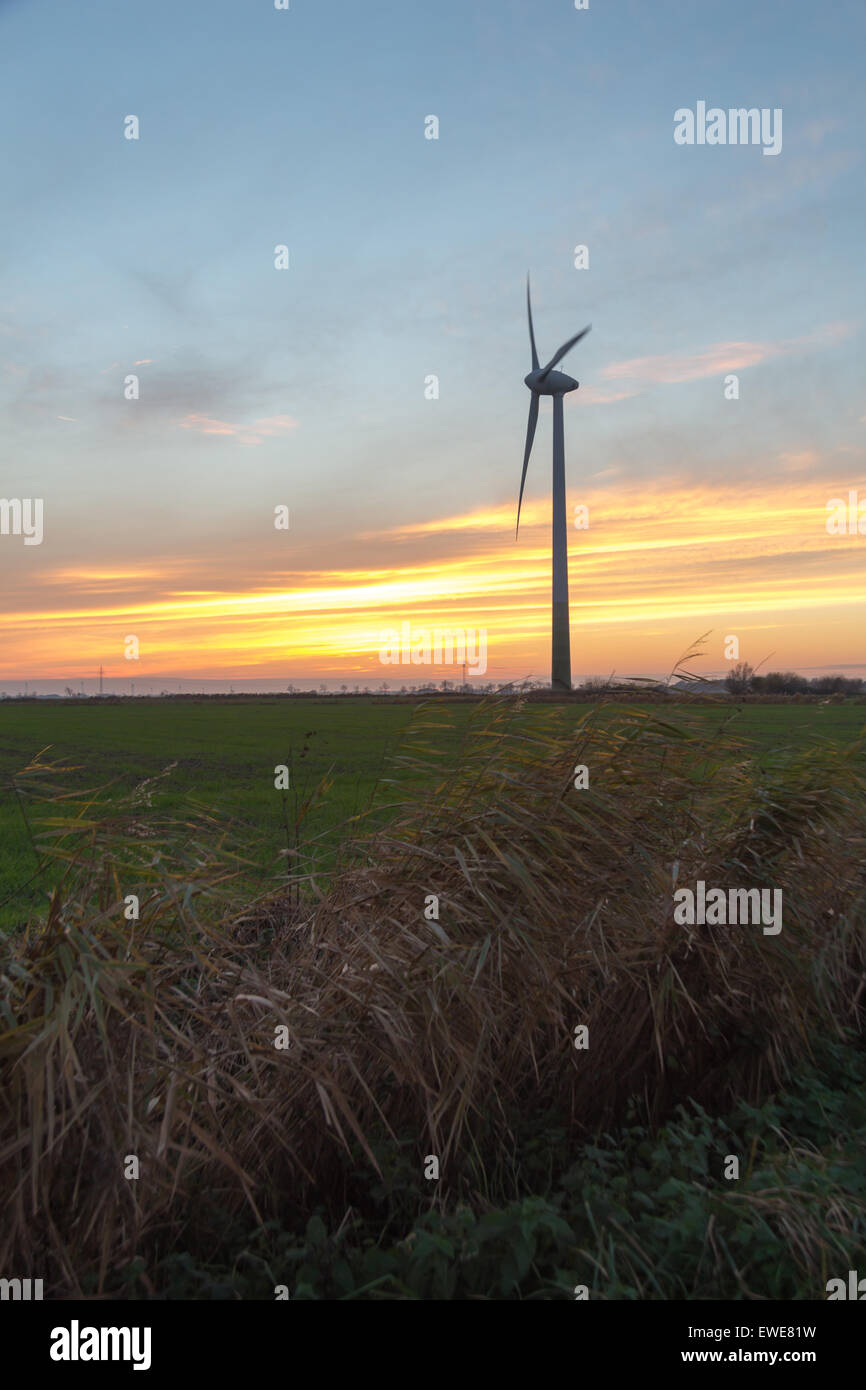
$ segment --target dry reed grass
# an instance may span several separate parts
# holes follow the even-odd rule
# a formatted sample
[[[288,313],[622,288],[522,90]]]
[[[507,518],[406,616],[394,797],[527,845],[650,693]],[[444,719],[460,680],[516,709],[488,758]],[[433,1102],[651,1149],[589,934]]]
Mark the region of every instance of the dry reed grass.
[[[158,826],[145,844],[128,832],[143,810],[101,818],[98,803],[58,808],[51,832],[70,863],[70,878],[43,921],[5,943],[0,988],[0,1170],[4,1203],[0,1257],[3,1269],[38,1268],[55,1291],[80,1295],[82,1271],[97,1270],[100,1289],[123,1261],[155,1242],[183,1242],[203,1202],[229,1213],[247,1204],[258,1217],[319,1201],[336,1209],[345,1198],[348,1155],[374,1176],[376,1134],[413,1139],[419,1156],[438,1154],[443,1174],[440,1195],[459,1184],[466,1160],[489,1183],[512,1148],[514,1116],[555,1106],[575,1137],[615,1120],[635,1092],[656,1119],[682,1098],[758,1097],[807,1055],[815,1035],[852,1028],[863,1003],[866,806],[862,749],[809,751],[763,774],[727,735],[708,746],[703,735],[652,713],[523,709],[518,699],[477,710],[457,754],[441,755],[444,710],[418,714],[390,778],[390,818],[371,832],[361,820],[328,884],[313,883],[220,922],[196,907],[201,886],[228,872],[212,827],[190,822],[179,842]],[[780,937],[763,936],[759,927],[679,927],[671,917],[674,873],[679,884],[782,887],[786,914]],[[141,892],[141,921],[123,920],[123,895]],[[129,1153],[142,1163],[139,1182],[122,1177]],[[589,1051],[571,1045],[577,1024],[589,1026]],[[589,766],[590,788],[573,789],[575,765]],[[439,920],[425,920],[425,898],[439,896]],[[287,1029],[288,1048],[274,1047],[276,1027]]]

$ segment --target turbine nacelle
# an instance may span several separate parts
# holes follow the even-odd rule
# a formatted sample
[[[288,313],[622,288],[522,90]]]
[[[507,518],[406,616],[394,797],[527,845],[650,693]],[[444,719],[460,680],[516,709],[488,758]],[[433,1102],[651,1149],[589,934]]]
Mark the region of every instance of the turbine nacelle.
[[[524,457],[518,502],[516,535],[519,530],[520,512],[528,465],[536,429],[539,409],[539,399],[541,395],[548,395],[555,398],[577,389],[579,384],[576,380],[556,369],[557,365],[590,330],[589,326],[565,342],[543,368],[540,364],[534,334],[531,306],[529,278],[527,275],[527,314],[531,349],[532,371],[523,379],[531,392]]]
[[[565,394],[578,388],[579,383],[568,375],[557,370],[544,371],[539,369],[532,372],[524,378],[525,383],[530,390],[539,394],[552,395]]]

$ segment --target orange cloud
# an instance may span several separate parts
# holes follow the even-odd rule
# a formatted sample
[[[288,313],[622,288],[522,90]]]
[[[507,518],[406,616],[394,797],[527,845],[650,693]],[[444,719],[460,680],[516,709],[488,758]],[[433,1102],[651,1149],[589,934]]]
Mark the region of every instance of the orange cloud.
[[[491,530],[502,532],[514,527],[516,519],[516,503],[494,508],[487,508],[470,513],[442,518],[429,519],[419,522],[402,525],[379,531],[361,533],[364,540],[382,536],[442,535],[464,530],[478,531]],[[541,504],[533,504],[528,499],[523,502],[521,517],[524,526],[530,525],[539,512]]]
[[[639,388],[628,390],[616,390],[590,385],[580,388],[578,400],[582,404],[608,404],[633,397],[640,393]]]
[[[180,423],[181,428],[190,429],[203,434],[235,437],[242,445],[258,445],[266,438],[287,432],[297,427],[297,421],[286,415],[260,418],[248,425],[237,425],[195,413],[189,413]]]
[[[148,679],[149,674],[335,676],[353,671],[382,676],[378,655],[383,632],[409,619],[414,626],[486,630],[492,677],[548,670],[550,614],[549,501],[528,507],[515,543],[513,507],[484,510],[380,533],[362,546],[358,537],[344,536],[315,564],[286,575],[265,568],[259,552],[238,553],[231,569],[231,589],[221,589],[223,571],[211,555],[138,560],[108,558],[47,572],[37,590],[29,579],[8,599],[0,661],[0,680],[25,671],[34,677],[87,674],[104,661],[107,675]],[[710,667],[724,670],[722,635],[755,633],[740,651],[754,663],[773,650],[774,662],[791,667],[855,661],[862,653],[862,606],[866,572],[866,547],[859,537],[830,537],[825,527],[827,499],[847,492],[848,482],[811,482],[796,471],[801,456],[793,455],[794,472],[752,486],[655,484],[627,491],[609,478],[582,488],[579,500],[590,508],[590,530],[569,532],[574,675],[644,667],[654,672],[675,659],[697,634],[711,628],[719,633]],[[141,640],[141,662],[124,662],[122,642],[132,632]],[[405,535],[425,538],[423,549],[406,546]],[[409,680],[425,679],[430,673],[412,669]]]
[[[811,335],[774,343],[738,341],[723,342],[690,354],[660,354],[634,358],[610,364],[601,370],[601,377],[618,380],[631,378],[655,384],[674,384],[708,377],[753,366],[776,357],[793,354],[823,344],[838,342],[851,334],[853,325],[843,323],[830,323]],[[589,392],[582,392],[585,400]],[[608,399],[620,399],[614,395]]]

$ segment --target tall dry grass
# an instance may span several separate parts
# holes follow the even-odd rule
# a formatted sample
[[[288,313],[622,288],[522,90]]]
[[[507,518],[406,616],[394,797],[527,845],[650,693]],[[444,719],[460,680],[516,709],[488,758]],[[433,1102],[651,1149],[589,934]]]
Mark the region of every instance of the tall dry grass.
[[[376,1144],[389,1134],[441,1159],[440,1200],[470,1181],[492,1193],[513,1156],[515,1118],[534,1108],[562,1113],[574,1140],[617,1118],[629,1096],[641,1095],[651,1119],[680,1099],[758,1098],[809,1055],[813,1038],[856,1028],[866,980],[866,783],[863,748],[803,752],[762,771],[728,734],[707,736],[651,713],[523,708],[519,701],[494,702],[475,713],[459,746],[442,737],[447,710],[417,715],[384,790],[388,821],[350,826],[341,863],[326,884],[298,873],[303,889],[218,920],[203,889],[232,870],[215,847],[216,827],[191,820],[179,836],[124,807],[103,816],[96,802],[54,807],[54,824],[41,824],[69,860],[69,873],[46,918],[4,944],[0,1001],[0,1173],[3,1195],[0,1267],[44,1276],[55,1293],[80,1294],[85,1271],[104,1289],[119,1266],[137,1252],[183,1245],[214,1212],[302,1212],[318,1201],[336,1212],[377,1169]],[[713,886],[782,888],[785,924],[779,937],[764,936],[759,926],[680,927],[672,919],[672,889],[700,879]],[[141,892],[141,919],[124,920],[123,897]],[[139,1181],[123,1178],[127,1154],[141,1161]],[[589,789],[573,789],[577,764],[589,767]],[[574,1049],[574,1028],[589,1027],[589,1050]],[[429,894],[439,897],[439,920],[424,917]],[[288,1047],[275,1048],[276,1029],[285,1028]]]

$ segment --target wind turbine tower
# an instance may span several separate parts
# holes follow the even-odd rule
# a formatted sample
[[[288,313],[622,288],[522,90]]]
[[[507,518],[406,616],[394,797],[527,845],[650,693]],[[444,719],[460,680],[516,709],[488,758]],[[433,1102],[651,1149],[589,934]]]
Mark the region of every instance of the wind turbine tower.
[[[517,532],[526,475],[538,418],[540,397],[547,394],[553,398],[552,570],[552,631],[551,686],[554,691],[571,691],[570,629],[569,616],[563,403],[564,395],[578,388],[579,383],[568,375],[554,369],[565,356],[591,329],[589,325],[565,343],[544,367],[540,367],[533,330],[529,279],[527,275],[527,310],[533,369],[524,379],[531,394],[517,516]]]

